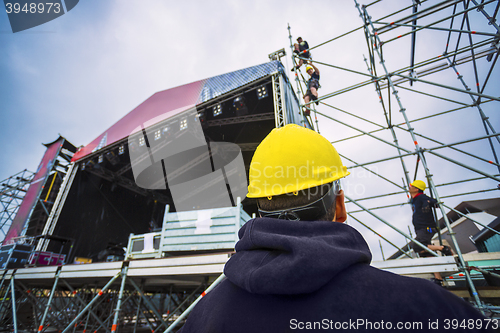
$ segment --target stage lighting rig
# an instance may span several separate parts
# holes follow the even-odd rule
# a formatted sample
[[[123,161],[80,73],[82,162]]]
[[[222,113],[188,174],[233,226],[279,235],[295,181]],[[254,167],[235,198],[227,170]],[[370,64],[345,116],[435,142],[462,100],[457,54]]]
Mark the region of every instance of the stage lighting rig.
[[[233,107],[235,110],[236,116],[240,116],[247,115],[248,113],[248,107],[247,107],[245,98],[241,95],[239,96],[237,96],[233,101]]]
[[[105,154],[106,159],[113,165],[116,165],[120,163],[120,159],[115,154],[113,151],[110,151]]]
[[[185,119],[181,120],[180,125],[180,129],[181,131],[187,129],[188,127],[188,121],[186,117]]]
[[[217,104],[217,105],[213,107],[213,116],[215,117],[221,114],[222,114],[222,108],[221,104]]]
[[[265,85],[263,85],[257,88],[257,96],[259,100],[264,98],[268,97],[268,92]]]
[[[142,135],[139,139],[139,146],[144,146],[145,144],[145,139]]]
[[[199,112],[197,116],[199,121],[202,126],[202,128],[205,128],[207,124],[206,121],[206,117],[205,110],[203,110]]]
[[[279,50],[269,54],[268,56],[271,61],[278,60],[280,60],[282,56],[283,57],[286,56],[286,52],[285,52],[284,48],[283,48]]]
[[[171,133],[170,126],[164,126],[162,130],[161,135],[165,138],[171,135]]]

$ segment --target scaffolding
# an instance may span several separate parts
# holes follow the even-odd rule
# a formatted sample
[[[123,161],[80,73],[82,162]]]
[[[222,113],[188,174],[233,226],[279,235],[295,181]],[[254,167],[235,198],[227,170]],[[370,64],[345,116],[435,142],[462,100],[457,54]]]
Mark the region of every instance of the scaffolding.
[[[1,270],[2,278],[0,284],[0,327],[14,332],[37,329],[41,332],[57,330],[61,332],[89,331],[94,332],[116,332],[117,330],[162,332],[174,329],[175,323],[197,298],[207,293],[207,287],[222,279],[221,274],[225,263],[229,257],[229,253],[214,254],[167,258],[56,266],[50,266]]]
[[[312,63],[321,69],[322,80],[330,74],[349,84],[331,92],[320,91],[318,108],[311,102],[301,106],[315,121],[317,132],[320,118],[323,132],[327,123],[333,124],[327,131],[327,136],[336,147],[352,173],[362,172],[368,175],[365,183],[349,183],[346,192],[348,214],[353,224],[360,224],[408,257],[412,257],[396,240],[398,232],[407,245],[410,240],[418,244],[401,226],[403,219],[411,222],[408,186],[414,179],[426,179],[432,196],[439,202],[439,210],[457,253],[458,267],[468,282],[475,304],[479,309],[483,307],[446,214],[443,199],[458,200],[470,195],[479,194],[486,196],[500,187],[500,166],[498,156],[500,139],[489,117],[498,118],[498,86],[499,70],[495,66],[500,53],[500,30],[496,20],[500,6],[500,1],[450,0],[435,2],[414,0],[411,5],[403,7],[401,2],[391,4],[377,0],[365,5],[353,0],[362,22],[361,26],[309,48],[314,57]],[[359,57],[358,66],[348,47],[357,36],[357,42],[366,43],[367,54]],[[299,68],[294,74],[300,101],[307,88],[307,82]],[[332,59],[333,45],[350,56],[345,66],[341,59]],[[305,62],[309,60],[294,52],[290,25],[288,29],[294,67],[301,58]],[[353,193],[352,187],[363,185],[363,193]],[[360,99],[371,99],[380,105],[374,105]],[[425,247],[434,257],[439,255]],[[366,88],[375,86],[375,93]],[[476,128],[484,128],[481,134]],[[381,221],[385,226],[377,227]]]
[[[3,239],[6,235],[24,197],[27,191],[29,185],[34,176],[34,173],[26,169],[7,178],[0,183],[0,201],[1,205],[0,218],[0,228],[1,232],[0,239]]]
[[[212,254],[150,259],[144,259],[73,265],[33,267],[0,271],[0,327],[16,332],[36,329],[40,332],[50,332],[55,330],[63,332],[114,332],[119,331],[124,332],[170,332],[176,330],[199,300],[224,279],[223,268],[231,253]],[[434,257],[431,258],[392,260],[371,263],[374,267],[405,276],[423,277],[437,271],[448,274],[459,273],[454,257]],[[480,271],[485,271],[489,262],[497,257],[491,253],[464,255],[466,261],[476,266],[471,268]],[[478,290],[481,297],[484,290]]]

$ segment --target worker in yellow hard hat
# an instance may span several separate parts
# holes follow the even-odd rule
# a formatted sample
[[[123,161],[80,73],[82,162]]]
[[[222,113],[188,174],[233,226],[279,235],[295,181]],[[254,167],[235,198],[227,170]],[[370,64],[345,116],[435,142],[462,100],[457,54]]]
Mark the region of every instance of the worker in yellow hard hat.
[[[440,251],[445,255],[454,255],[450,247],[441,245],[433,245],[431,240],[438,230],[436,224],[432,208],[438,207],[438,202],[433,198],[431,198],[424,194],[426,187],[425,181],[420,180],[416,180],[409,184],[409,192],[411,197],[412,209],[413,209],[412,222],[414,226],[416,235],[415,239],[433,251]],[[416,244],[412,243],[413,249],[421,256],[427,256],[432,255]],[[440,273],[435,273],[435,281],[438,285],[442,283],[442,279]]]
[[[180,332],[184,333],[215,332],[261,333],[290,332],[297,330],[313,331],[351,329],[358,331],[389,330],[402,322],[417,322],[426,323],[485,319],[481,314],[456,296],[424,279],[404,277],[370,266],[371,253],[362,235],[352,227],[342,222],[346,220],[343,192],[338,181],[349,174],[335,149],[328,140],[312,130],[293,124],[273,130],[258,146],[250,163],[248,198],[257,201],[260,217],[247,221],[239,231],[239,240],[235,247],[236,253],[231,256],[224,268],[226,279],[205,295],[196,306]]]
[[[320,79],[320,73],[318,68],[310,61],[306,68],[306,72],[308,73],[310,77],[307,83],[307,91],[303,97],[306,107],[309,107],[309,101],[315,101],[316,105],[320,104],[317,102],[318,96],[318,90],[320,87],[319,81]],[[306,108],[304,112],[305,115],[309,115],[310,113],[309,109]]]
[[[247,197],[257,199],[260,215],[263,216],[301,220],[309,220],[322,219],[332,221],[344,222],[346,218],[343,193],[338,180],[350,174],[343,165],[337,152],[330,142],[315,132],[297,125],[289,125],[281,129],[274,129],[269,136],[262,141],[255,153],[250,166],[249,184]],[[278,139],[282,144],[275,144]]]

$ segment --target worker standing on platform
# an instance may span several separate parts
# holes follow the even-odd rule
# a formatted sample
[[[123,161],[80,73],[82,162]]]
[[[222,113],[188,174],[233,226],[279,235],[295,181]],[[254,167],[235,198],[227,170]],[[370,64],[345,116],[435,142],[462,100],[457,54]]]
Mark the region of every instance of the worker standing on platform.
[[[303,96],[306,106],[309,107],[308,103],[312,100],[318,105],[319,104],[316,100],[318,99],[318,91],[316,90],[320,88],[319,80],[320,78],[320,73],[316,66],[310,62],[306,69],[307,73],[311,76],[307,83],[307,90],[305,95]],[[310,114],[310,110],[306,108],[305,114],[308,115]]]
[[[435,219],[431,208],[438,207],[438,202],[434,199],[429,197],[423,193],[426,188],[426,184],[421,180],[416,180],[410,184],[409,189],[413,211],[412,220],[415,230],[416,235],[415,239],[433,251],[440,251],[445,255],[453,255],[450,247],[441,245],[433,245],[431,240],[438,230],[437,229]],[[411,245],[413,248],[421,257],[433,256],[416,244],[412,243]],[[434,282],[439,285],[442,284],[442,276],[438,273],[434,273]]]
[[[305,42],[301,37],[297,37],[297,43],[294,44],[294,53],[296,53],[299,58],[311,59],[311,56],[309,50],[308,52],[309,46],[306,40]],[[293,71],[301,67],[304,62],[305,62],[304,59],[299,59],[298,65],[292,68],[292,72]],[[306,62],[308,61],[307,59]]]
[[[227,278],[203,297],[196,306],[182,329],[182,333],[200,332],[233,333],[260,332],[291,332],[297,330],[318,331],[340,329],[351,329],[363,332],[376,330],[439,331],[445,330],[447,322],[469,320],[475,322],[485,320],[481,314],[463,300],[424,279],[405,277],[371,267],[371,253],[362,235],[352,227],[343,223],[347,217],[343,192],[338,181],[349,174],[332,144],[316,132],[294,124],[272,130],[257,148],[251,162],[249,176],[248,198],[256,200],[260,216],[249,221],[240,229],[236,252],[225,265],[224,272]],[[461,331],[487,331],[484,325],[471,330],[469,326]]]
[[[453,255],[453,254],[449,246],[433,245],[431,241],[434,235],[437,231],[436,222],[431,208],[438,207],[438,202],[434,199],[429,197],[423,193],[426,188],[426,184],[421,180],[416,180],[410,184],[409,189],[413,211],[412,220],[415,229],[416,237],[415,239],[433,251],[439,250],[445,255]],[[426,256],[428,252],[422,249],[414,243],[414,249],[421,255]]]

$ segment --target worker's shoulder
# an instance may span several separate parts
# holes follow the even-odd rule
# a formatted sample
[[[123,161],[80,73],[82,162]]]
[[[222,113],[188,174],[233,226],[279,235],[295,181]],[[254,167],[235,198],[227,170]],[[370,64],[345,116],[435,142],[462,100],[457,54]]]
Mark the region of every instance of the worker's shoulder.
[[[394,303],[403,306],[408,303],[414,308],[425,309],[431,313],[436,311],[442,315],[448,314],[452,319],[456,316],[465,316],[468,318],[479,318],[482,316],[471,305],[442,287],[437,285],[430,281],[422,278],[402,276],[370,266],[366,267],[359,265],[359,279],[363,276],[370,281],[369,284],[373,290],[379,290],[382,298],[387,300],[392,299]]]
[[[427,194],[422,193],[422,194],[417,196],[415,199],[417,199],[417,201],[420,201],[425,202],[423,201],[437,202],[437,200],[433,198],[426,195]]]
[[[431,297],[440,300],[448,299],[450,293],[443,288],[425,279],[398,275],[388,271],[382,270],[367,264],[362,264],[358,265],[354,265],[339,276],[338,283],[353,283],[362,293],[374,295],[374,297],[380,297],[383,299],[392,299],[404,302],[410,299],[412,303],[425,303]]]
[[[363,284],[368,286],[372,285],[383,286],[387,285],[392,287],[392,289],[400,291],[399,289],[410,292],[413,288],[419,288],[425,290],[435,291],[437,289],[434,284],[424,279],[404,276],[380,269],[370,265],[365,264],[363,265],[355,265],[350,268],[348,272],[353,279],[364,281]],[[408,288],[410,285],[412,288]]]

